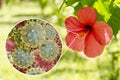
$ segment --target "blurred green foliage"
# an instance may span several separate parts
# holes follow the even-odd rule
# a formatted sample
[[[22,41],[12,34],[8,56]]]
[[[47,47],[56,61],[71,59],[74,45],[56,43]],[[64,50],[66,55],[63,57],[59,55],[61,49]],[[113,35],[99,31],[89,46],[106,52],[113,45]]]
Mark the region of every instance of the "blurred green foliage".
[[[111,0],[91,0],[93,1],[87,0],[38,0],[6,0],[2,2],[2,7],[0,11],[0,80],[120,80],[120,35],[119,31],[120,27],[119,19],[120,19],[118,14],[120,13],[119,7],[118,4],[120,0],[115,0],[113,4],[113,1]],[[20,21],[25,19],[29,19],[30,18],[41,18],[47,20],[53,24],[60,34],[62,40],[63,46],[63,51],[62,56],[60,60],[55,67],[49,72],[45,74],[37,76],[31,76],[23,74],[19,72],[14,68],[10,64],[7,58],[5,48],[5,43],[7,36],[16,23]],[[98,19],[99,20],[103,20],[109,23],[112,27],[114,31],[114,33],[117,39],[113,38],[113,39],[110,44],[106,47],[102,55],[94,59],[90,59],[84,56],[83,52],[76,52],[71,50],[65,45],[65,41],[64,40],[66,35],[66,31],[64,23],[65,18],[71,15],[72,15],[76,14],[77,10],[78,10],[86,5],[88,5],[95,8],[99,14]],[[59,9],[63,2],[67,3],[62,6],[61,11],[59,11]],[[115,7],[109,7],[114,4],[117,4],[117,6]]]

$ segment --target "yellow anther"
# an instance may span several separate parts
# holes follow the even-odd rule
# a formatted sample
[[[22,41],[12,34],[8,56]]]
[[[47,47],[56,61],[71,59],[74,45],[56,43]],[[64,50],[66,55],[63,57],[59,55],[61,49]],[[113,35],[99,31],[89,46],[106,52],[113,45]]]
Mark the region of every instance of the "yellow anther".
[[[78,34],[78,38],[80,38],[84,37],[85,33],[86,32],[80,32],[82,33]]]

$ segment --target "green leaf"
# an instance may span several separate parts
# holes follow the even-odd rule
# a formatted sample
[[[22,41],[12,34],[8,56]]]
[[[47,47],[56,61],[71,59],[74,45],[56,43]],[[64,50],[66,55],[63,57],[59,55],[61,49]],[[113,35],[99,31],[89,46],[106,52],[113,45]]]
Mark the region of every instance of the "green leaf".
[[[12,2],[10,1],[12,0],[5,0],[5,2],[8,6],[8,3]]]
[[[104,16],[98,13],[98,16],[97,21],[104,21]]]
[[[108,22],[108,24],[112,27],[115,38],[117,34],[120,29],[120,8],[118,6],[114,6],[113,8],[112,6],[110,13],[111,11],[112,16],[110,18]]]
[[[78,10],[82,8],[86,5],[89,6],[93,6],[93,4],[97,1],[95,0],[90,1],[92,0],[79,0],[79,3],[75,6],[74,7],[74,11],[75,9],[74,14],[76,15]]]
[[[38,0],[39,3],[42,9],[44,9],[46,7],[48,0]]]
[[[94,6],[99,14],[103,16],[104,16],[104,21],[108,22],[107,21],[109,20],[110,16],[111,15],[109,9],[110,11],[109,7],[110,3],[108,0],[105,1],[99,0],[96,2],[95,2]]]
[[[82,4],[79,2],[74,8],[74,14],[77,15],[77,11],[82,8],[83,8]]]
[[[68,0],[65,2],[67,6],[71,6],[75,3],[80,1],[79,0]]]
[[[83,6],[87,5],[92,7],[93,5],[96,1],[97,0],[91,0],[93,1],[89,0],[80,0],[80,1]]]

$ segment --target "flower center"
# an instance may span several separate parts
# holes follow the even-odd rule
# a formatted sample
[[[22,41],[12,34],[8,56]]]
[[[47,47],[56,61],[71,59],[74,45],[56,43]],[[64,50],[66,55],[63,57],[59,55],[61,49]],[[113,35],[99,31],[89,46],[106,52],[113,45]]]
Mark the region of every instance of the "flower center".
[[[90,31],[92,30],[92,27],[89,25],[85,25],[86,29]]]
[[[79,38],[84,37],[85,33],[86,32],[81,32],[80,35],[79,33],[77,37]]]
[[[90,25],[85,25],[85,30],[81,31],[77,36],[78,38],[82,38],[83,37],[89,32],[93,29],[92,28]]]

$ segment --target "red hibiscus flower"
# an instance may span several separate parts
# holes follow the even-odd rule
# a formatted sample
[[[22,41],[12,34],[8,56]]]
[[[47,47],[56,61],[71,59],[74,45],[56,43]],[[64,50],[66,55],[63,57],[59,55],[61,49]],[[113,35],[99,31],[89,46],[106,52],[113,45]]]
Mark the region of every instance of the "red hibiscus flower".
[[[79,10],[77,15],[78,17],[78,19],[76,19],[76,18],[72,16],[68,17],[65,21],[65,23],[67,30],[68,33],[66,37],[66,43],[68,47],[74,50],[79,51],[84,51],[85,55],[92,58],[98,56],[103,52],[105,45],[109,43],[112,37],[113,33],[113,32],[110,26],[104,22],[102,21],[100,21],[96,22],[97,18],[97,14],[95,10],[93,8],[89,7],[85,7],[80,10]]]

